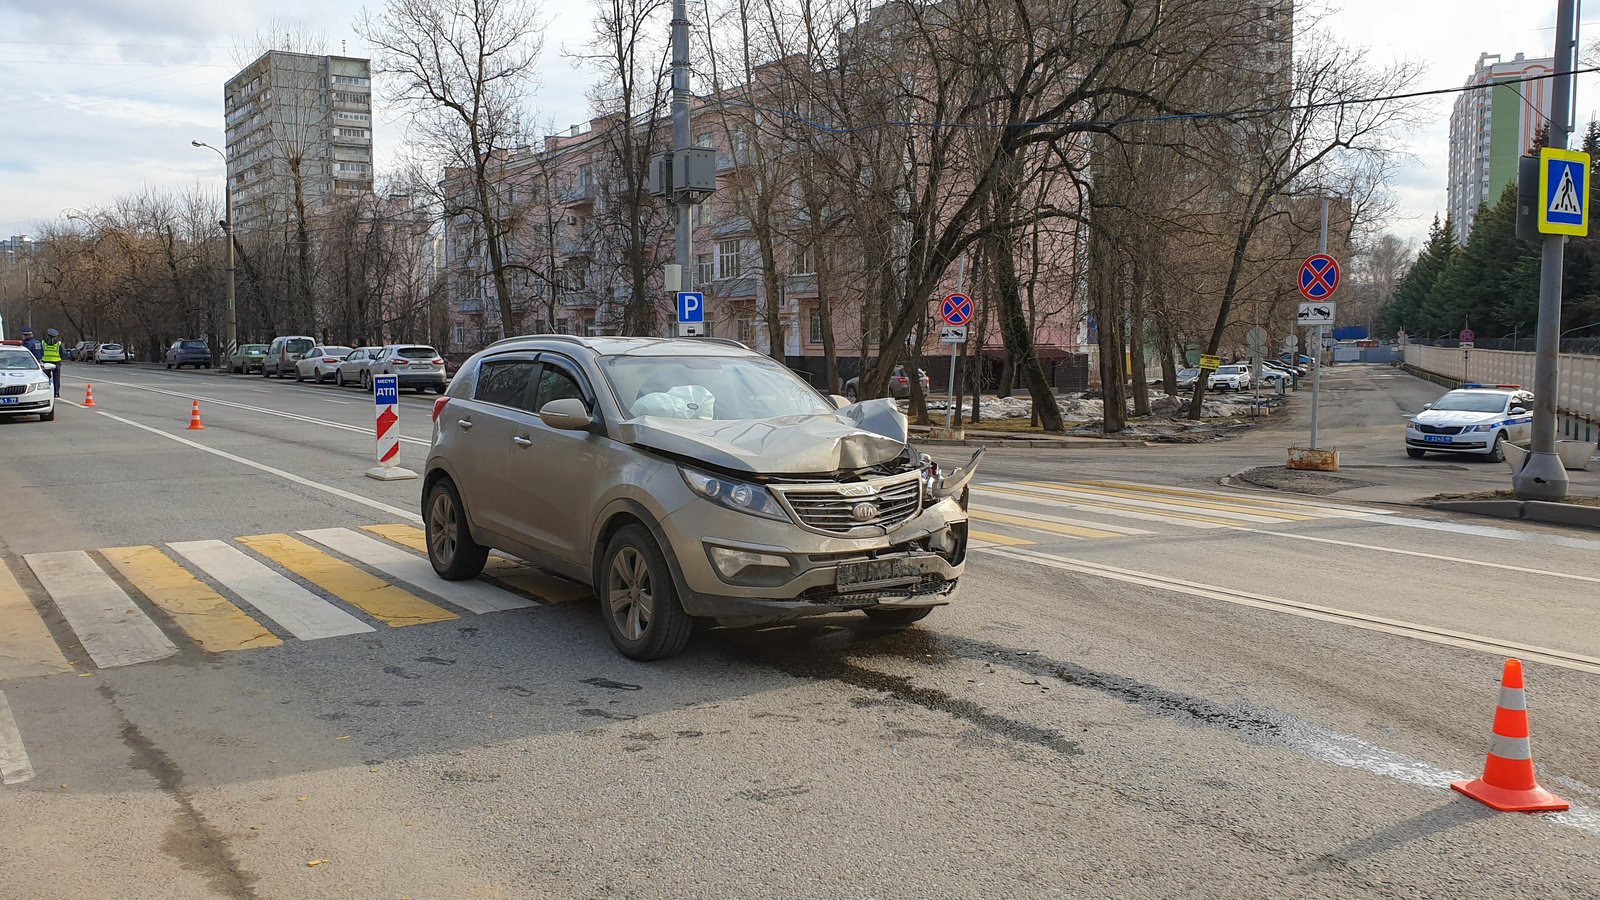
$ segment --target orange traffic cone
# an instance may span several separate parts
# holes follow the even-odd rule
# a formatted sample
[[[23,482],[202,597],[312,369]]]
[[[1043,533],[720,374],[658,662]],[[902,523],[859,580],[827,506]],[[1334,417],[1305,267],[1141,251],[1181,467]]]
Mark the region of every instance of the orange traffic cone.
[[[192,409],[191,418],[187,430],[204,430],[205,428],[201,420],[198,400],[194,400]]]
[[[92,383],[86,385],[86,398],[83,407],[94,407],[96,405],[93,399],[92,388]]]
[[[1531,753],[1530,735],[1521,662],[1516,659],[1508,659],[1505,664],[1499,702],[1494,721],[1492,737],[1483,776],[1470,782],[1460,781],[1450,783],[1453,789],[1500,811],[1559,811],[1569,809],[1569,803],[1537,785]]]

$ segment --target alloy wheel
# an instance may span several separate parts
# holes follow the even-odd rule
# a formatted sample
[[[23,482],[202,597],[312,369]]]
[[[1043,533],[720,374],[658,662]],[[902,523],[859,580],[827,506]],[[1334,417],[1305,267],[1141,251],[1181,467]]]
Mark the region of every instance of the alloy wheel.
[[[436,495],[430,511],[430,529],[428,537],[431,552],[436,560],[446,563],[454,559],[457,545],[459,523],[455,504],[447,491],[439,491]]]
[[[653,589],[647,561],[642,553],[635,547],[625,546],[615,554],[608,574],[607,591],[611,616],[618,630],[627,640],[634,641],[642,639],[650,624],[653,614]]]

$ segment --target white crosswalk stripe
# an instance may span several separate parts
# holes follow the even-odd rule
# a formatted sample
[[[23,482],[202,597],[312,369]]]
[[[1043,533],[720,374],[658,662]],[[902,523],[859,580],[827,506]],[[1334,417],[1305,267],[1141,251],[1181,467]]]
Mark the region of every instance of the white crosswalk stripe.
[[[240,597],[262,614],[302,641],[373,631],[373,627],[318,597],[232,546],[218,540],[202,540],[169,544],[170,548]]]
[[[96,563],[86,552],[65,551],[25,555],[24,559],[48,593],[95,664],[102,668],[130,665],[159,659],[177,654],[177,648],[160,629]]]
[[[446,581],[438,577],[427,560],[412,553],[344,528],[329,528],[301,531],[301,535],[386,574],[427,592],[469,611],[480,614],[532,607],[534,602],[479,581]]]
[[[16,784],[30,780],[35,776],[6,696],[0,691],[0,784]]]

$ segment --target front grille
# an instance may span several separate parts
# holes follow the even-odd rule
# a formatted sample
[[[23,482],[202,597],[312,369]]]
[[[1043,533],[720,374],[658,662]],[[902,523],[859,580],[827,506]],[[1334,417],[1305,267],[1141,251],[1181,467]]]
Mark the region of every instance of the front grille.
[[[921,504],[921,482],[919,473],[914,472],[891,479],[851,484],[797,485],[774,486],[800,523],[818,531],[841,534],[866,526],[892,528],[908,520],[919,511]],[[864,502],[876,508],[876,514],[861,519],[855,516],[856,507]]]
[[[28,385],[7,385],[0,389],[0,395],[12,396],[25,394],[28,390]]]
[[[1463,432],[1463,426],[1437,426],[1419,423],[1417,427],[1420,433],[1427,434],[1454,435]]]

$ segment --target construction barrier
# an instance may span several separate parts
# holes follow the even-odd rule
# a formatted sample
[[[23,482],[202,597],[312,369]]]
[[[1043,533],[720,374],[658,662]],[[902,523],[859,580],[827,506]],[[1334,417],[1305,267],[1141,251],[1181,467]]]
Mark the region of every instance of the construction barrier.
[[[375,425],[376,455],[378,465],[366,472],[367,477],[382,481],[413,479],[418,477],[416,473],[396,465],[400,448],[399,415],[399,397],[398,376],[391,374],[372,376],[376,415]]]

